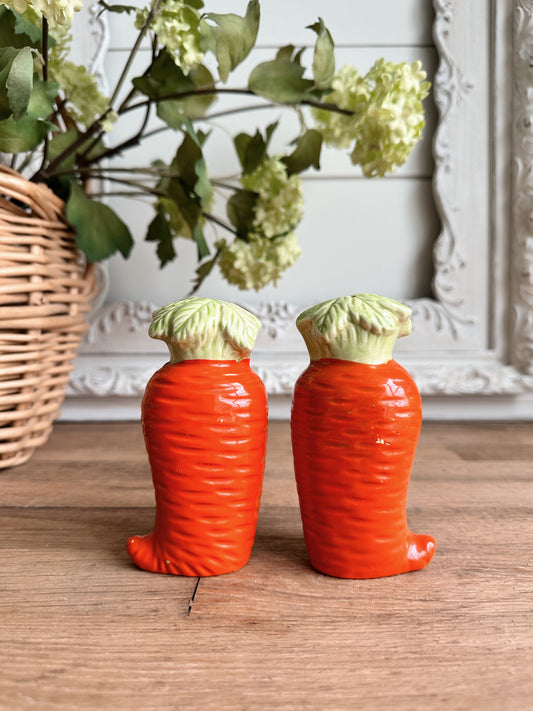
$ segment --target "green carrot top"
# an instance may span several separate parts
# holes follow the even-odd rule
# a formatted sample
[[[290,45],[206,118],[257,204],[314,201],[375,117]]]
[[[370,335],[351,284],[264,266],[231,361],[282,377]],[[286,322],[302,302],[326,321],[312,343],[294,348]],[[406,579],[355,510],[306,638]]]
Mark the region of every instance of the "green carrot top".
[[[303,312],[298,316],[296,324],[306,343],[312,361],[324,358],[333,358],[369,364],[378,364],[388,362],[391,358],[396,338],[408,335],[411,331],[411,310],[408,306],[389,298],[372,294],[358,294],[328,300],[312,307]]]
[[[198,359],[221,360],[234,360],[239,361],[249,356],[261,326],[259,319],[241,307],[231,303],[200,297],[189,297],[169,304],[155,311],[149,330],[150,338],[165,340],[170,352],[170,362],[175,363],[185,360]]]

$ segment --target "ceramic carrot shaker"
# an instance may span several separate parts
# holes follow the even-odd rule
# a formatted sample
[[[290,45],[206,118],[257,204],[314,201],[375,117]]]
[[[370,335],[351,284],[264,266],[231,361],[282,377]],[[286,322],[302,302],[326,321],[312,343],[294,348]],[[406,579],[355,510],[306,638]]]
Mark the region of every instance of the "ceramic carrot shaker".
[[[359,294],[334,299],[317,305],[301,313],[296,322],[310,352],[310,364],[297,381],[293,397],[291,424],[294,465],[306,546],[312,566],[328,575],[345,578],[369,578],[393,575],[422,568],[428,564],[434,554],[435,544],[433,537],[411,533],[407,526],[406,501],[409,480],[422,419],[421,400],[415,383],[405,369],[391,358],[396,338],[408,335],[411,331],[410,308],[391,299],[370,294]]]
[[[236,305],[211,299],[193,297],[171,303],[155,312],[149,331],[150,337],[166,340],[170,353],[170,361],[154,374],[147,385],[142,404],[142,425],[151,469],[156,501],[155,523],[152,533],[130,537],[127,546],[130,557],[141,568],[154,572],[193,576],[206,576],[232,572],[248,562],[254,539],[264,471],[267,427],[267,400],[263,383],[251,369],[249,357],[261,324],[256,317]]]

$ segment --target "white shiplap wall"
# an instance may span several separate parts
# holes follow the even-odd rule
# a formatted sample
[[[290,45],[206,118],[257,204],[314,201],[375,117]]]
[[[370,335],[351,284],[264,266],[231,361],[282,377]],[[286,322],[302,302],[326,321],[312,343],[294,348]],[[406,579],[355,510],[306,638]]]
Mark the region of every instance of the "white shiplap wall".
[[[432,272],[431,250],[440,228],[432,197],[432,164],[431,141],[436,119],[433,106],[428,99],[426,134],[406,165],[392,178],[365,180],[344,154],[330,149],[324,153],[321,173],[310,171],[305,177],[306,214],[297,232],[304,255],[275,287],[268,287],[258,293],[244,294],[214,273],[202,287],[200,295],[255,304],[272,299],[304,304],[356,291],[371,291],[402,299],[429,295]],[[436,53],[431,40],[432,3],[427,0],[339,0],[299,2],[294,0],[263,0],[258,48],[230,82],[232,86],[244,85],[249,67],[273,56],[275,46],[290,43],[309,46],[309,63],[315,34],[304,28],[322,16],[337,45],[338,64],[351,63],[364,72],[380,56],[399,62],[421,59],[431,78],[436,68]],[[195,246],[183,240],[178,241],[179,259],[160,271],[152,245],[143,243],[144,230],[152,215],[149,205],[117,198],[115,203],[138,241],[128,262],[117,256],[109,262],[110,285],[107,302],[146,300],[159,305],[187,295],[195,267]],[[209,140],[208,163],[212,177],[232,174],[235,163],[230,137],[240,130],[252,131],[282,117],[279,143],[294,136],[294,118],[288,110],[272,109],[217,121],[217,129]],[[121,15],[115,15],[110,25],[111,42],[105,65],[107,81],[112,86],[125,59],[133,34],[126,29],[131,24]],[[170,158],[179,144],[179,136],[166,132],[121,159],[124,165],[142,164],[156,157]],[[228,0],[207,4],[210,10],[244,12],[246,0]],[[241,97],[219,102],[217,108],[247,104]],[[122,130],[125,137],[136,128],[133,117],[131,127]],[[141,54],[135,68],[142,72],[144,58]]]
[[[470,419],[533,418],[533,353],[531,219],[533,161],[531,147],[531,68],[529,47],[533,47],[533,4],[524,0],[363,0],[327,3],[263,0],[263,31],[251,64],[273,55],[275,46],[291,41],[312,44],[314,36],[303,28],[321,15],[334,33],[340,62],[349,61],[364,71],[379,55],[398,61],[421,58],[434,80],[434,96],[439,108],[438,127],[433,107],[427,103],[428,131],[406,166],[390,179],[370,181],[362,179],[343,156],[333,151],[323,157],[323,172],[306,176],[307,212],[299,233],[305,255],[276,288],[250,294],[237,291],[213,277],[201,293],[246,304],[264,321],[251,361],[267,384],[271,417],[288,417],[293,383],[307,362],[307,353],[293,322],[298,310],[322,298],[360,290],[378,291],[402,299],[413,297],[413,335],[397,343],[397,357],[414,376],[422,394],[426,419]],[[194,246],[183,242],[179,261],[159,273],[151,246],[140,241],[129,263],[116,258],[110,266],[111,284],[106,307],[96,310],[72,376],[63,412],[65,419],[94,419],[139,418],[141,397],[148,379],[167,357],[165,346],[146,337],[152,306],[180,297],[188,292],[194,267]],[[111,49],[106,54],[106,73],[111,84],[131,42],[126,32],[127,19],[114,17]],[[208,162],[214,175],[227,175],[235,169],[232,148],[223,133],[210,142]],[[170,159],[177,146],[169,133],[123,161],[135,164],[161,155]],[[137,237],[141,239],[151,212],[140,204],[125,203],[120,206]],[[233,135],[238,129],[256,130],[250,113],[244,119],[230,118],[225,126]],[[244,12],[245,0],[214,4],[216,9]],[[277,109],[252,116],[264,125],[286,112]],[[285,137],[291,138],[291,121],[284,123]],[[434,298],[426,298],[433,277]],[[235,83],[246,80],[244,67]],[[91,48],[92,29],[84,34]],[[136,72],[144,70],[141,56]]]

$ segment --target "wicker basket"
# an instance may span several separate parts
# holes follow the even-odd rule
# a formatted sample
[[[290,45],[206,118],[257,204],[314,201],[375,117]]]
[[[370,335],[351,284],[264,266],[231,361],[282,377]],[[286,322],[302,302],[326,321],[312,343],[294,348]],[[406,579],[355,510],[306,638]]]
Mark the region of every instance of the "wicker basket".
[[[35,449],[46,441],[52,429],[52,424],[58,415],[80,341],[87,327],[84,316],[97,289],[97,283],[92,268],[87,269],[76,248],[74,234],[63,219],[63,202],[44,185],[31,183],[14,171],[0,166],[0,468],[18,465],[30,458]]]

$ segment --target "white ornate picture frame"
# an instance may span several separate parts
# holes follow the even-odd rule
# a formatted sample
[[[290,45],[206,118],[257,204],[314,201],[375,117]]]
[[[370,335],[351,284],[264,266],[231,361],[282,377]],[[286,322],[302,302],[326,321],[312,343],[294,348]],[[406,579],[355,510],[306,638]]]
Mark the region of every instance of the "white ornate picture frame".
[[[410,301],[413,311],[413,335],[398,344],[397,357],[416,379],[423,397],[425,415],[429,418],[509,418],[533,420],[533,0],[434,0],[434,38],[440,64],[432,86],[439,116],[434,142],[434,198],[443,228],[434,248],[433,297]],[[164,347],[146,337],[153,305],[128,301],[111,304],[94,311],[91,328],[76,362],[63,412],[63,418],[105,419],[138,417],[141,396],[149,377],[164,361]],[[252,363],[267,385],[272,417],[289,417],[292,386],[307,363],[305,347],[293,324],[296,316],[307,304],[269,302],[250,308],[264,323]]]

